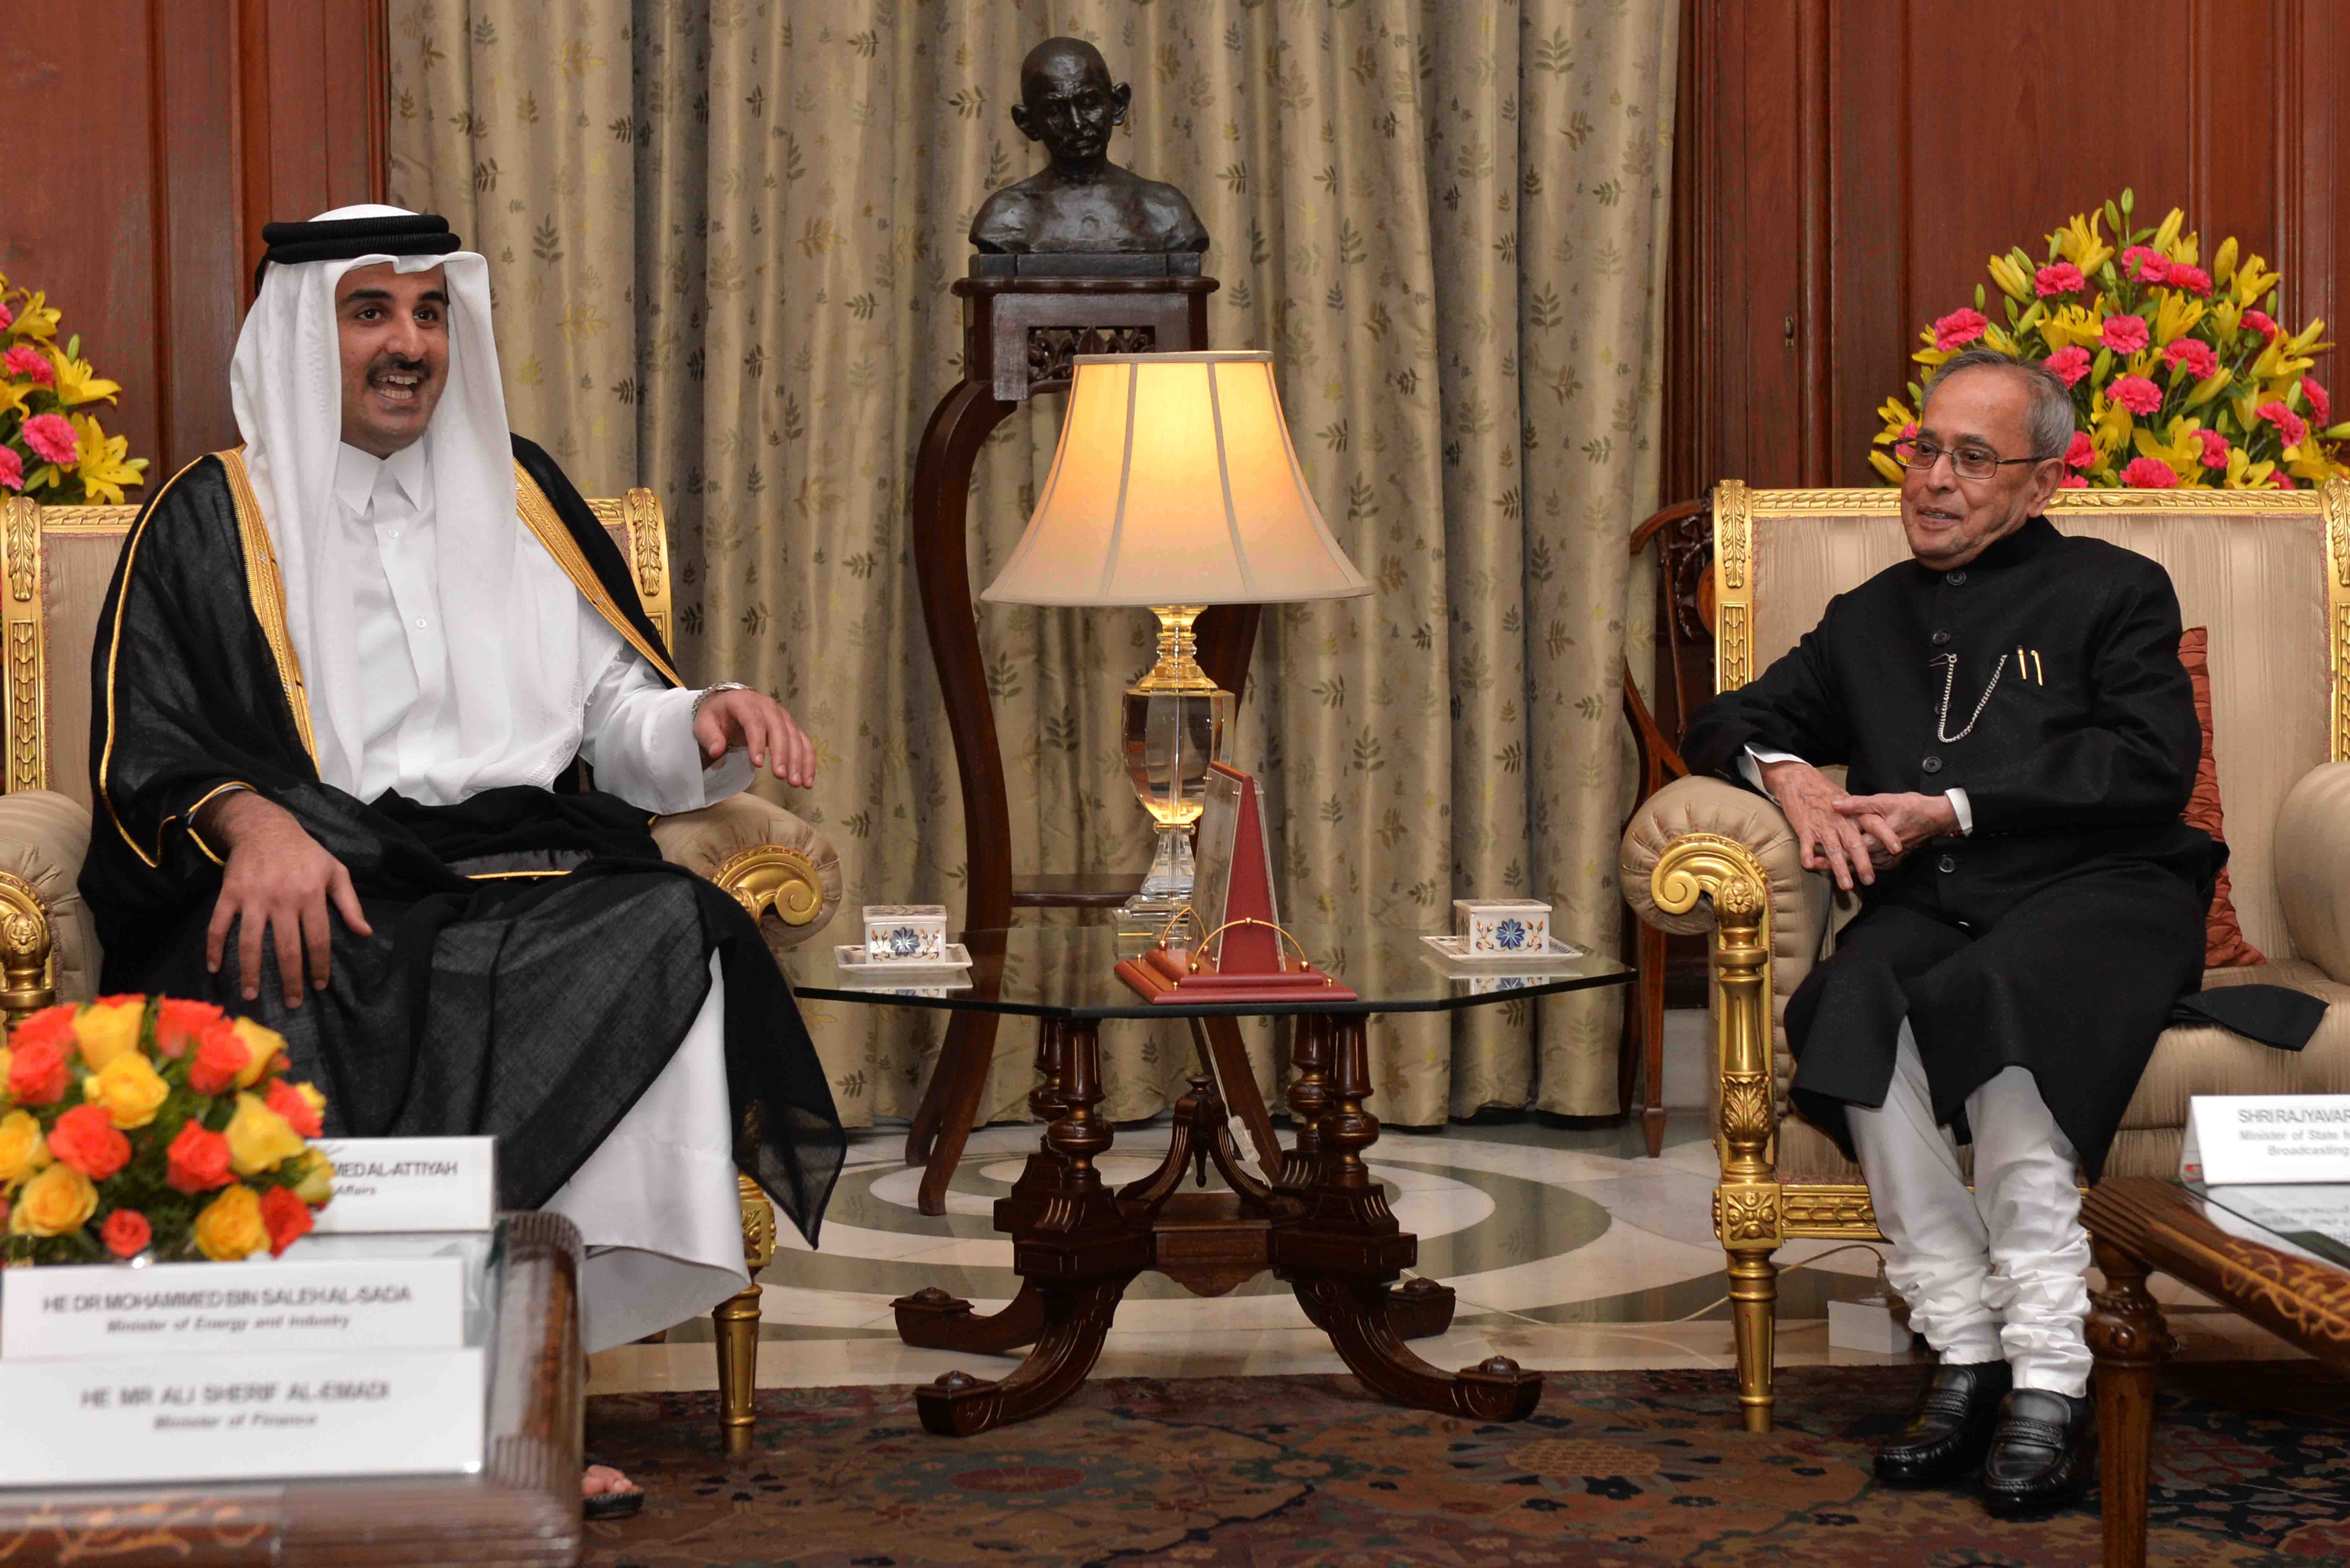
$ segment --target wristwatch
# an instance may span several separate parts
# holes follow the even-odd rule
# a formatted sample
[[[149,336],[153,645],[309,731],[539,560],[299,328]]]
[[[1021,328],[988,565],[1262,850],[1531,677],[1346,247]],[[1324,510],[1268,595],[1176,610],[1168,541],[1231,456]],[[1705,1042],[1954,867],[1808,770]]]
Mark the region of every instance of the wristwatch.
[[[727,691],[754,690],[748,684],[737,681],[723,681],[703,689],[696,695],[692,708],[692,716],[697,719],[702,708],[712,697]]]

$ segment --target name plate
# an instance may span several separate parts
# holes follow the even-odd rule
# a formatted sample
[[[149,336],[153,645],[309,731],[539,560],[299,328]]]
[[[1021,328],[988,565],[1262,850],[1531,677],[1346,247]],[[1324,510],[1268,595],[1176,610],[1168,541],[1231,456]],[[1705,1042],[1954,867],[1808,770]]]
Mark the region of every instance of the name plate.
[[[184,1481],[328,1476],[477,1473],[483,1463],[485,1388],[484,1353],[479,1348],[387,1354],[133,1357],[103,1361],[36,1361],[0,1364],[0,1409],[7,1410],[8,1441],[0,1442],[0,1486]]]
[[[2350,1094],[2192,1097],[2180,1164],[2180,1178],[2211,1185],[2350,1182]]]
[[[334,1199],[317,1215],[316,1231],[327,1234],[401,1231],[486,1231],[493,1227],[495,1212],[495,1139],[484,1137],[319,1140],[318,1146],[336,1168]]]
[[[168,1264],[136,1269],[103,1265],[10,1270],[0,1280],[0,1363],[17,1359],[253,1352],[359,1352],[456,1349],[463,1345],[465,1313],[463,1259],[449,1256],[395,1259]]]

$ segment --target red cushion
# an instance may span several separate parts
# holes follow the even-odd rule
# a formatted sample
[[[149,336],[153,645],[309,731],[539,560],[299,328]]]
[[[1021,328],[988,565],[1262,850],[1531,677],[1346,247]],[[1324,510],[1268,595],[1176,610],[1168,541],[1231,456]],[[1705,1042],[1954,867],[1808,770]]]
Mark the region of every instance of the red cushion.
[[[2188,825],[2205,830],[2215,841],[2225,842],[2221,803],[2213,749],[2213,722],[2209,669],[2207,628],[2199,627],[2185,629],[2179,641],[2179,656],[2191,680],[2194,704],[2201,730],[2201,753],[2192,796],[2181,817]],[[2245,940],[2232,902],[2230,872],[2221,868],[2207,919],[2206,968],[2256,966],[2266,962],[2264,956]]]

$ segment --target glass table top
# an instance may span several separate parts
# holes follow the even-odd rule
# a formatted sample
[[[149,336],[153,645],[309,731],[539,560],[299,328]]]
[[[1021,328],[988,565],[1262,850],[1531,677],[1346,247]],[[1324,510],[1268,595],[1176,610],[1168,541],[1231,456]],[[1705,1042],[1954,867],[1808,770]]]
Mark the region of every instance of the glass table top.
[[[882,970],[870,978],[838,962],[836,943],[810,943],[780,954],[781,966],[795,992],[809,999],[1055,1017],[1092,1019],[1444,1011],[1628,982],[1632,971],[1616,961],[1591,955],[1515,961],[1508,968],[1486,969],[1442,962],[1419,929],[1284,922],[1314,964],[1356,992],[1355,1000],[1150,1002],[1116,973],[1118,961],[1139,954],[1145,942],[1121,934],[1111,921],[962,932],[952,940],[968,949],[972,963],[964,970]]]
[[[2256,1243],[2302,1253],[2340,1269],[2350,1270],[2350,1184],[2273,1184],[2213,1185],[2181,1180],[2177,1185],[2203,1200],[2206,1217],[2226,1232]]]

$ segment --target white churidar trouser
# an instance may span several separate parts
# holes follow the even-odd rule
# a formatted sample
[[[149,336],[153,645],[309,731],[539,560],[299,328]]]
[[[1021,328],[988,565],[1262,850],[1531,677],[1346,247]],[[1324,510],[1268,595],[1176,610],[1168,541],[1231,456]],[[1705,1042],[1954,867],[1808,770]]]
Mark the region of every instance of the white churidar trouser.
[[[2008,1360],[2015,1386],[2080,1397],[2086,1392],[2092,1359],[2084,1339],[2091,1242],[2081,1222],[2075,1153],[2048,1110],[2029,1069],[2010,1065],[1974,1091],[1965,1103],[1974,1149],[1974,1191],[1963,1180],[1953,1136],[1935,1122],[1927,1075],[1911,1027],[1905,1019],[1898,1031],[1895,1070],[1882,1108],[1847,1107],[1848,1124],[1880,1228],[1892,1247],[1887,1277],[1910,1306],[1910,1322],[1949,1365]]]
[[[579,1227],[587,1251],[580,1279],[583,1342],[589,1354],[637,1340],[706,1312],[747,1286],[723,1049],[723,985],[715,954],[706,1001],[669,1064],[628,1114],[544,1208],[569,1218]]]

